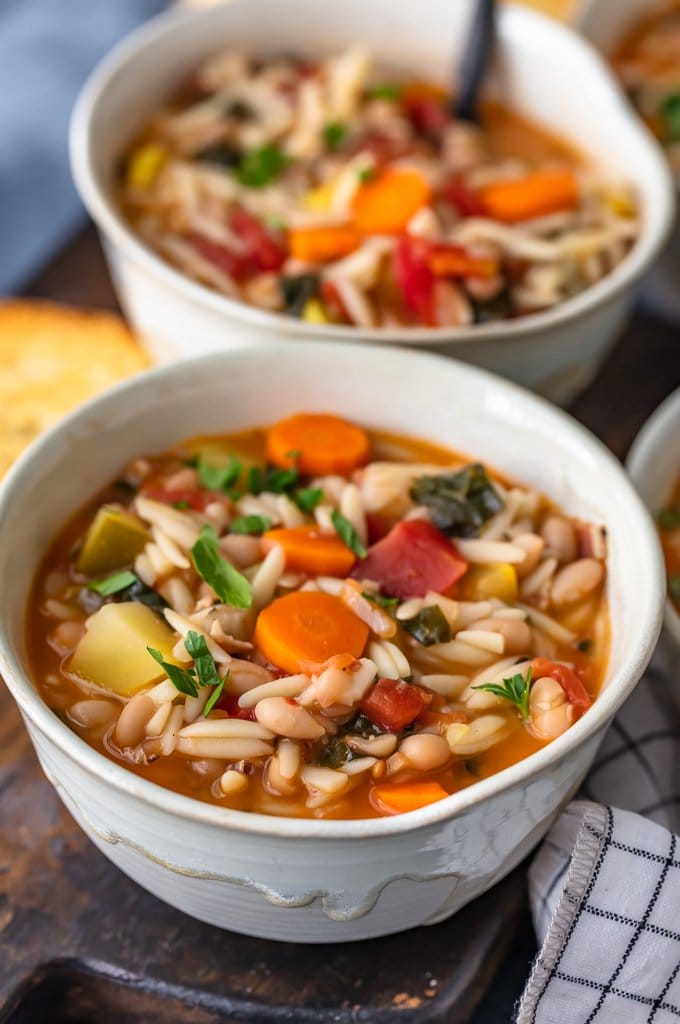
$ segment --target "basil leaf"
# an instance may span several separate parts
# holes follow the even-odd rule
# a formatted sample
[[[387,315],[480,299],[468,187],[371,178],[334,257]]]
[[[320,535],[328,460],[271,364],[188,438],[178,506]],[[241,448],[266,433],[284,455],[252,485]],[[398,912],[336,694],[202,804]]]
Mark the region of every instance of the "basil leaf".
[[[433,522],[441,530],[450,536],[473,537],[478,535],[484,523],[504,507],[504,503],[492,483],[484,467],[479,464],[472,464],[457,472],[423,477],[416,480],[409,493],[413,501],[428,508]]]
[[[471,689],[485,691],[510,701],[519,709],[522,719],[526,721],[529,717],[529,707],[530,689],[532,678],[532,670],[530,666],[525,677],[519,673],[509,678],[503,680],[502,684],[489,683],[476,685]]]
[[[284,311],[288,316],[301,317],[307,301],[318,294],[320,286],[320,279],[318,275],[312,273],[280,278],[279,285],[284,304]]]
[[[252,589],[248,580],[223,558],[219,550],[217,534],[212,526],[207,525],[202,528],[201,534],[191,550],[191,556],[194,567],[203,580],[209,584],[223,603],[244,609],[252,607]]]
[[[451,626],[437,604],[423,608],[413,617],[401,622],[402,627],[422,645],[428,647],[436,644],[449,642],[452,637]]]
[[[347,137],[347,127],[341,122],[336,121],[327,123],[323,130],[323,136],[324,144],[327,150],[334,152],[341,148]]]
[[[206,462],[199,456],[197,467],[199,481],[204,488],[216,491],[228,491],[237,480],[241,472],[241,464],[234,456],[230,454],[227,466],[215,466]]]
[[[230,525],[229,530],[231,534],[239,534],[258,535],[263,533],[270,529],[272,522],[270,517],[254,515],[247,515],[234,519]]]
[[[236,170],[236,175],[240,183],[248,187],[257,188],[265,187],[275,181],[291,161],[279,147],[270,144],[245,152]]]
[[[680,527],[680,505],[674,505],[661,510],[657,514],[657,522],[661,528],[670,530]]]
[[[123,571],[114,573],[103,579],[96,581],[90,581],[87,585],[88,589],[104,597],[110,596],[134,584],[138,579],[135,573],[130,571]]]
[[[294,500],[302,512],[311,513],[323,499],[324,493],[322,488],[308,487],[310,488],[301,488],[296,491],[294,495]]]
[[[358,536],[355,529],[347,518],[342,515],[339,511],[333,510],[331,514],[331,519],[334,527],[338,535],[345,545],[348,547],[360,558],[366,557],[367,551]]]
[[[199,690],[193,669],[185,670],[164,660],[161,652],[151,647],[146,647],[147,651],[161,666],[170,680],[178,691],[188,696],[197,697]]]
[[[205,705],[202,717],[207,718],[209,714],[215,706],[221,697],[226,683],[231,672],[227,671],[226,675],[218,682]]]

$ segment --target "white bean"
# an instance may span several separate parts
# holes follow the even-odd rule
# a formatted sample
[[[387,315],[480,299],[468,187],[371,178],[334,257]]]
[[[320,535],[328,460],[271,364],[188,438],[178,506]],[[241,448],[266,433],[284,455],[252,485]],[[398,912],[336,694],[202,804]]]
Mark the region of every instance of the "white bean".
[[[503,716],[496,714],[488,714],[475,719],[468,725],[460,723],[454,723],[447,728],[446,738],[453,754],[463,756],[470,756],[490,749],[504,738],[508,729],[508,720]]]
[[[276,734],[290,738],[303,740],[308,739],[315,740],[324,735],[325,731],[324,727],[314,720],[310,714],[293,700],[281,697],[266,697],[255,706],[255,715],[259,723]]]
[[[90,699],[85,699],[75,703],[69,708],[68,715],[73,722],[82,727],[88,728],[106,725],[111,722],[116,712],[116,708],[112,702],[106,700]]]
[[[567,518],[557,515],[549,515],[541,526],[541,533],[547,546],[557,559],[560,565],[570,563],[576,558],[578,549],[576,535],[573,525]]]
[[[571,563],[560,570],[556,575],[553,581],[551,593],[551,600],[553,605],[559,608],[573,603],[585,597],[597,588],[602,582],[604,575],[604,568],[601,562],[593,558],[583,558]]]
[[[498,653],[513,654],[526,654],[530,652],[532,640],[530,628],[523,619],[494,617],[475,623],[475,630],[491,631],[503,637],[505,647]]]
[[[156,709],[151,698],[145,694],[138,694],[128,701],[122,710],[115,727],[115,738],[118,745],[122,748],[136,746],[144,736],[145,725]]]
[[[431,734],[423,733],[409,736],[402,741],[399,750],[407,759],[411,767],[421,771],[428,771],[442,766],[450,759],[451,751],[447,742],[442,736]]]

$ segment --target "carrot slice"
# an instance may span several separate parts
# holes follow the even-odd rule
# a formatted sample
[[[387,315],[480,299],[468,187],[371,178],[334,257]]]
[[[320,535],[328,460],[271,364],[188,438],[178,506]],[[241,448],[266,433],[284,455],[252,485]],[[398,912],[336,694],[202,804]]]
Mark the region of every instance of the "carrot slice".
[[[329,226],[291,229],[288,233],[288,242],[290,254],[294,258],[307,263],[325,263],[343,257],[357,248],[361,240],[359,232],[352,225],[327,225]]]
[[[569,170],[555,170],[551,171],[539,171],[520,179],[493,183],[479,189],[478,195],[485,206],[489,217],[506,223],[514,223],[555,212],[576,207],[579,199],[578,183],[573,172]]]
[[[306,573],[312,575],[346,576],[356,561],[356,556],[340,539],[337,534],[323,533],[316,525],[304,525],[299,527],[289,528],[279,528],[267,531],[263,536],[263,545],[267,551],[275,544],[280,545],[284,552],[287,571]]]
[[[309,476],[335,474],[346,475],[367,461],[370,449],[368,437],[364,431],[337,416],[322,414],[300,413],[280,422],[269,429],[266,439],[266,454],[269,461],[282,468],[296,466],[302,474]]]
[[[415,213],[430,201],[430,188],[428,183],[418,171],[405,168],[387,168],[374,179],[367,182],[358,189],[352,203],[352,207],[355,225],[364,234],[389,234],[401,232]]]
[[[369,628],[350,611],[337,597],[323,593],[298,591],[277,599],[259,613],[254,634],[254,642],[266,659],[271,663],[289,673],[297,673],[304,662],[322,663],[334,655],[348,653],[359,659],[368,638]]]
[[[450,795],[438,782],[430,781],[389,785],[374,786],[371,792],[371,798],[376,808],[384,814],[393,814],[409,812],[438,801]]]

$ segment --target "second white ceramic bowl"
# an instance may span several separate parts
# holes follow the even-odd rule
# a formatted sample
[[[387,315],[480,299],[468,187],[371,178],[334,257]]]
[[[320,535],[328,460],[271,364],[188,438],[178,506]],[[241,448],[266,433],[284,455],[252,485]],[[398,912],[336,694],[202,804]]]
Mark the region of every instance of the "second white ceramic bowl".
[[[382,65],[407,70],[418,77],[446,81],[461,61],[472,0],[426,0],[424,6],[409,0],[347,0],[335,7],[313,0],[231,0],[209,10],[167,12],[132,35],[101,64],[85,86],[73,115],[71,134],[72,169],[79,192],[101,232],[116,290],[129,320],[160,360],[285,336],[318,340],[343,339],[361,344],[366,340],[432,349],[496,371],[564,403],[588,383],[616,337],[631,305],[635,284],[655,258],[672,220],[673,196],[669,173],[660,151],[620,94],[603,61],[577,35],[547,18],[519,6],[503,5],[499,13],[498,60],[489,90],[542,126],[575,143],[593,162],[634,185],[642,208],[642,233],[631,251],[615,270],[592,287],[551,310],[528,317],[465,328],[364,330],[332,325],[311,325],[236,302],[192,281],[145,247],[123,221],[111,197],[113,174],[121,154],[143,122],[201,60],[221,47],[233,46],[261,56],[278,52],[329,53],[360,41]],[[239,331],[227,331],[228,323],[236,323]]]
[[[0,487],[0,671],[20,707],[43,769],[78,822],[103,852],[127,874],[162,899],[207,922],[252,935],[298,941],[346,941],[377,936],[444,919],[508,873],[538,841],[585,775],[608,723],[640,677],[656,641],[663,607],[664,582],[659,544],[647,512],[618,463],[596,439],[566,415],[514,385],[457,362],[406,350],[367,348],[361,361],[352,345],[315,346],[282,342],[258,349],[226,352],[153,370],[115,388],[61,422],[22,457]],[[370,426],[418,436],[460,449],[545,492],[569,512],[606,524],[609,532],[608,591],[612,624],[612,653],[604,689],[590,710],[565,735],[519,763],[433,805],[405,815],[373,820],[331,821],[266,817],[201,803],[156,786],[103,757],[77,736],[41,701],[28,673],[24,626],[29,588],[42,553],[64,521],[136,454],[158,452],[191,435],[230,431],[272,422],[299,409],[333,411]]]
[[[656,513],[666,505],[680,473],[680,387],[661,404],[639,432],[629,453],[626,464],[634,484],[652,513]],[[666,599],[665,627],[680,647],[680,615],[671,601]]]

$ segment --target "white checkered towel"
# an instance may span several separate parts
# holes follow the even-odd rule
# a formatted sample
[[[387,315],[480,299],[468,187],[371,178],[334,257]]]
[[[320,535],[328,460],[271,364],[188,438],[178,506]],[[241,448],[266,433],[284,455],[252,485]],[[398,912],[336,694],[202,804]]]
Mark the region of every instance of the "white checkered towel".
[[[542,945],[518,1008],[517,1024],[678,1024],[680,1020],[680,841],[675,833],[680,833],[680,703],[672,688],[668,659],[674,654],[668,646],[659,655],[611,727],[581,794],[587,799],[572,803],[556,822],[534,860],[529,874],[530,896],[536,932]]]

